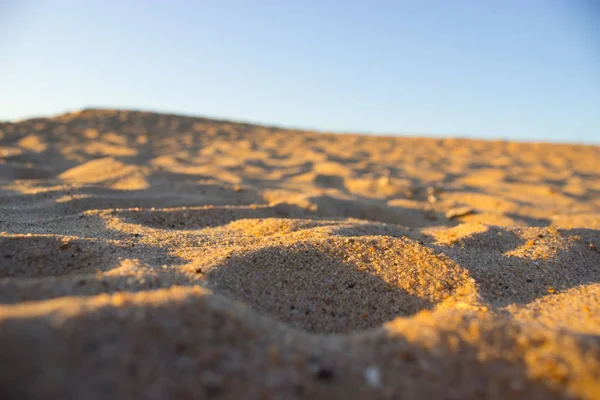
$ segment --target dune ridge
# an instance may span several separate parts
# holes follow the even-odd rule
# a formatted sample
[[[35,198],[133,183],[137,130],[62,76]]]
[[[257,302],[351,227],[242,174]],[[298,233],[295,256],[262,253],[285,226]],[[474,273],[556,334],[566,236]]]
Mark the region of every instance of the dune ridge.
[[[325,398],[444,399],[569,398],[596,399],[600,397],[600,146],[329,134],[138,111],[90,109],[53,117],[0,124],[0,397],[35,399],[74,398]]]

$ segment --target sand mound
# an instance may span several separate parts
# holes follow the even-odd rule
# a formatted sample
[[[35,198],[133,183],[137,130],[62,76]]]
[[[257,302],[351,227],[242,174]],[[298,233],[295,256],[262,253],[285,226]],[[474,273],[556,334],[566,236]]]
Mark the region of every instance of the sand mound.
[[[381,237],[372,237],[303,241],[297,240],[294,236],[277,245],[259,248],[253,251],[233,252],[227,256],[225,260],[209,270],[207,280],[215,290],[252,305],[255,309],[297,328],[319,333],[346,333],[378,326],[398,316],[408,316],[441,303],[451,297],[456,301],[463,298],[473,301],[475,292],[473,282],[459,266],[438,257],[414,241]],[[310,230],[303,235],[310,236]]]
[[[85,110],[52,118],[0,124],[0,398],[381,398],[421,399],[598,398],[600,387],[600,147],[586,146],[321,134],[170,115],[114,110]]]

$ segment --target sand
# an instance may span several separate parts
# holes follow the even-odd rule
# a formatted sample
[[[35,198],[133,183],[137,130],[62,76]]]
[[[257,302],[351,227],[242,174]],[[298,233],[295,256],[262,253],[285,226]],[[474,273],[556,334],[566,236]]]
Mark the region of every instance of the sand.
[[[0,399],[134,399],[246,398],[500,399],[600,398],[600,147],[535,143],[327,134],[146,112],[91,109],[55,117],[0,124]]]

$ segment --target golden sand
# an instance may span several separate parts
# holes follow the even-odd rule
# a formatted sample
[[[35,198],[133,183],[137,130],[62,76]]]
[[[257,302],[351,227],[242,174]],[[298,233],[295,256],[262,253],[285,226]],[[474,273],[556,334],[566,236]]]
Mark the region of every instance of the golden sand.
[[[0,124],[0,399],[99,399],[278,398],[501,399],[600,398],[600,148],[592,146],[326,134],[153,113],[111,110],[87,110],[51,118]]]

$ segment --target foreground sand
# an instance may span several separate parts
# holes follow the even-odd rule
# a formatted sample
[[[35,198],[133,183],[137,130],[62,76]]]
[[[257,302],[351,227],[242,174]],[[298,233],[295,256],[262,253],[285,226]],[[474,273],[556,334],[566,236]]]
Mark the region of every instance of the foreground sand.
[[[600,147],[320,134],[169,115],[107,110],[88,110],[52,118],[0,124],[0,399],[88,399],[289,398],[505,399],[600,398]]]

